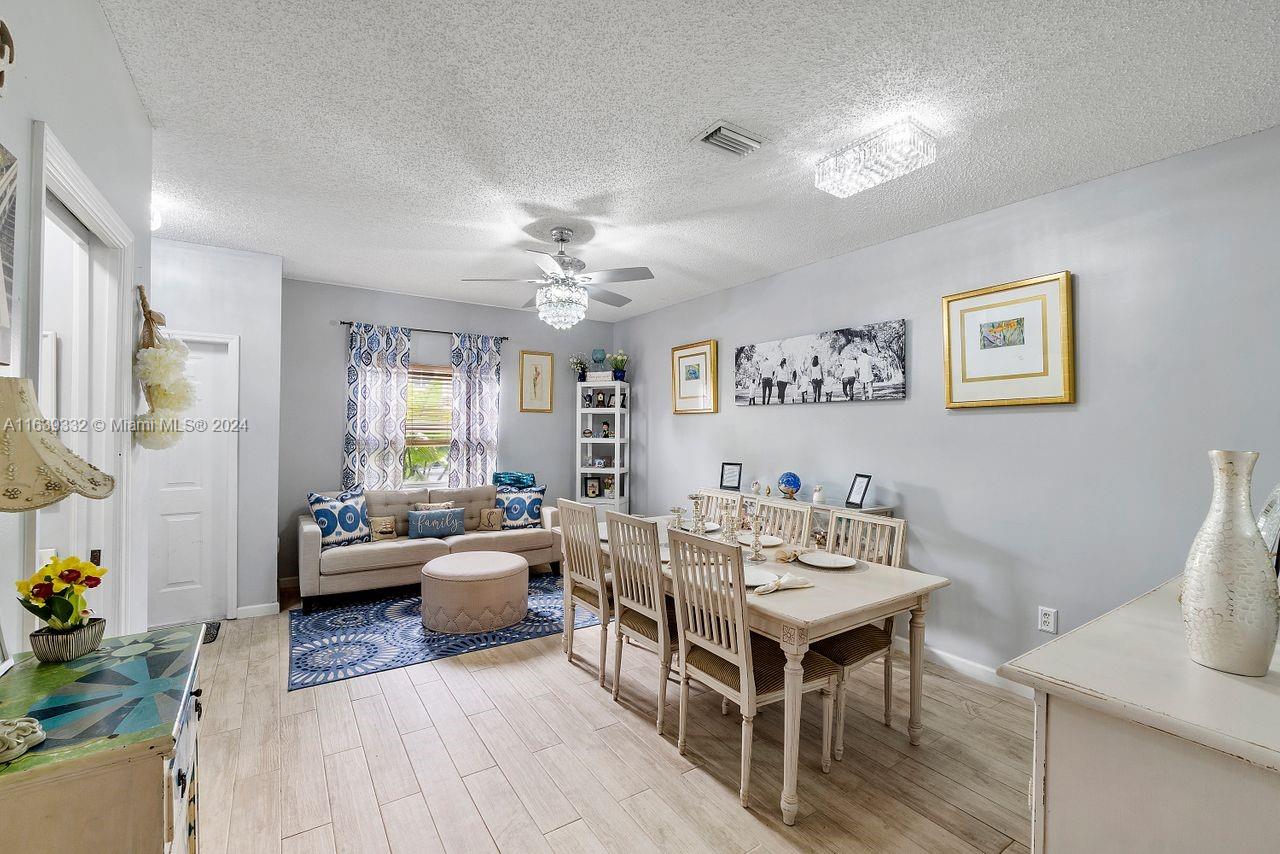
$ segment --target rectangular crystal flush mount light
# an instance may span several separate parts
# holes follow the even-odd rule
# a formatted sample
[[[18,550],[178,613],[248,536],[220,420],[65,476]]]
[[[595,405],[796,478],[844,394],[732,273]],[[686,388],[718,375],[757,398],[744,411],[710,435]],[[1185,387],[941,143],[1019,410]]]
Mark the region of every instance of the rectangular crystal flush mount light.
[[[906,118],[866,136],[825,158],[816,165],[814,186],[839,198],[844,198],[898,177],[932,163],[936,157],[936,139],[912,118]]]

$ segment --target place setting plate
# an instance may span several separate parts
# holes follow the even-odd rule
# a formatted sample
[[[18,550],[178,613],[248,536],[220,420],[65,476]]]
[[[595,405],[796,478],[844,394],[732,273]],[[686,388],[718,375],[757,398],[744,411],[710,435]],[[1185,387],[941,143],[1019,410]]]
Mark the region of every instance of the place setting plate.
[[[796,558],[801,562],[809,566],[822,569],[847,569],[856,566],[857,560],[853,558],[824,551],[814,551],[801,554]]]
[[[705,522],[705,533],[709,534],[719,531],[721,527],[720,523],[710,522]],[[692,525],[687,525],[677,529],[687,533],[694,533]],[[673,524],[669,527],[675,527]]]
[[[760,534],[760,543],[762,548],[771,548],[783,545],[783,541],[779,536],[765,534]],[[753,542],[753,535],[748,532],[738,533],[737,540],[738,543],[745,546],[751,546]]]
[[[743,571],[744,585],[749,588],[755,588],[769,583],[780,577],[775,573],[759,567],[749,566],[744,566]]]

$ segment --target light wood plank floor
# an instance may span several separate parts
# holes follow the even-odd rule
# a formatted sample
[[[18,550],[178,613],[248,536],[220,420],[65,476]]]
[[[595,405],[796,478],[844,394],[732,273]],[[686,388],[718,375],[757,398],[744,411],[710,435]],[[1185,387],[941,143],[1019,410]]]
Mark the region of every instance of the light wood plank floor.
[[[1031,757],[1032,713],[1028,701],[931,664],[925,667],[925,740],[913,748],[906,737],[907,665],[896,666],[894,727],[882,726],[881,667],[872,664],[850,682],[844,759],[827,776],[820,773],[820,703],[807,700],[802,729],[801,816],[794,828],[781,824],[778,805],[781,782],[782,707],[769,707],[756,720],[750,810],[738,805],[739,718],[721,715],[719,696],[694,688],[687,756],[675,751],[676,686],[668,692],[667,733],[659,738],[654,723],[657,666],[654,655],[627,645],[619,703],[597,685],[594,660],[599,628],[578,631],[575,662],[565,661],[559,635],[296,692],[286,692],[288,617],[284,614],[223,623],[221,635],[201,651],[205,706],[200,743],[200,847],[204,854],[263,852],[529,852],[668,851],[761,852],[1026,852],[1029,839],[1027,788]]]

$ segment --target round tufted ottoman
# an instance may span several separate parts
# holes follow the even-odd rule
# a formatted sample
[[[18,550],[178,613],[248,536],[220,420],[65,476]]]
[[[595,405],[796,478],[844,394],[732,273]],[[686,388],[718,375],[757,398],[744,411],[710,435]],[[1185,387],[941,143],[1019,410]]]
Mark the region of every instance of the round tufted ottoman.
[[[447,633],[474,633],[508,627],[525,619],[528,607],[528,563],[522,556],[501,552],[477,551],[451,554],[431,560],[422,569],[422,619],[425,629]]]

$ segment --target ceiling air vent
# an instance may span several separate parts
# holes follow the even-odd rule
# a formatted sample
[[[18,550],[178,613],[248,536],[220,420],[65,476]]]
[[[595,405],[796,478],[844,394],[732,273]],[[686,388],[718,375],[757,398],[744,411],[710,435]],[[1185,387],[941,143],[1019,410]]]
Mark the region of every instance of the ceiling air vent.
[[[738,126],[725,122],[719,122],[700,135],[697,140],[723,151],[742,157],[760,148],[764,139]]]

